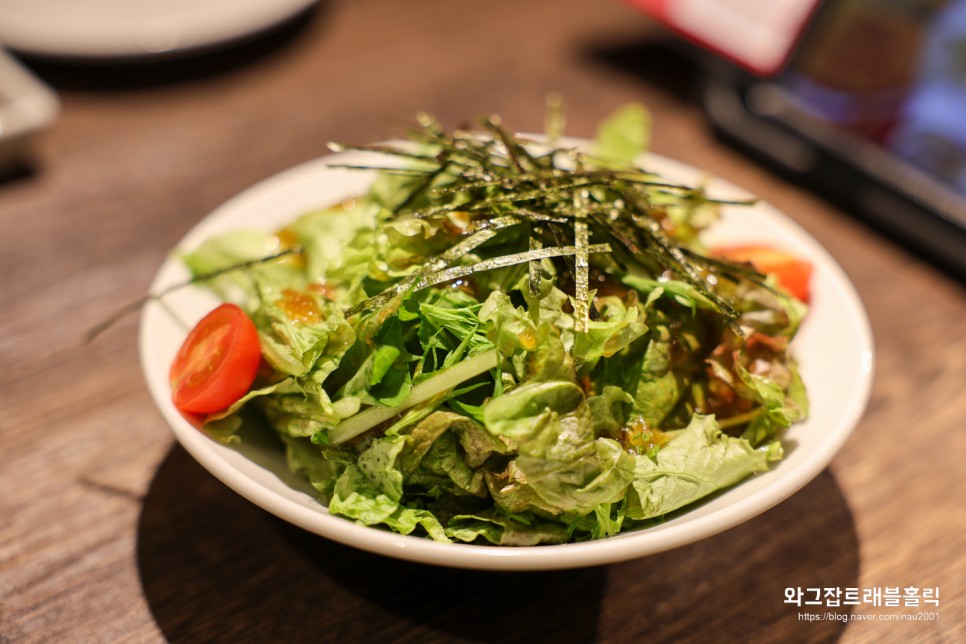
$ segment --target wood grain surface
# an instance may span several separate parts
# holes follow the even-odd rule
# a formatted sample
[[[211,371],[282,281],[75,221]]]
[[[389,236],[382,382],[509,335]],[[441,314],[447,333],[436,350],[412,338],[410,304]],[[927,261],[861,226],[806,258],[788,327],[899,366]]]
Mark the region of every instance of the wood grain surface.
[[[738,641],[953,642],[966,640],[966,477],[966,298],[961,285],[827,202],[765,170],[715,138],[691,98],[692,66],[663,46],[665,34],[619,1],[540,0],[475,2],[357,0],[324,3],[278,31],[205,56],[146,65],[27,61],[60,94],[63,112],[35,148],[31,168],[0,182],[0,642],[396,641],[407,642],[490,641]],[[618,565],[554,573],[502,574],[439,569],[364,554],[301,531],[254,507],[220,484],[176,445],[140,377],[136,316],[124,320],[92,344],[84,345],[84,332],[118,307],[142,294],[177,239],[214,207],[258,180],[323,153],[327,140],[365,141],[394,135],[420,111],[430,111],[448,126],[491,111],[522,132],[542,130],[544,99],[558,91],[568,103],[568,134],[591,137],[599,119],[629,100],[646,103],[656,117],[652,148],[744,186],[781,209],[818,239],[844,267],[868,310],[877,346],[876,379],[868,411],[830,467],[787,502],[732,530],[690,546]],[[784,599],[784,587],[939,587],[938,620],[804,622]],[[873,617],[891,610],[862,605],[845,613]]]

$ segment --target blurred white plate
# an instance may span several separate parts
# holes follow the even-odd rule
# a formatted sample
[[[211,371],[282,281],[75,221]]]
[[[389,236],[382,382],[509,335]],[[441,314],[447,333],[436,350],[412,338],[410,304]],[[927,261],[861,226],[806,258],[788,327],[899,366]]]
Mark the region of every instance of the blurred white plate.
[[[768,243],[788,250],[813,262],[813,306],[794,344],[811,400],[810,420],[793,427],[786,436],[786,458],[770,471],[754,477],[686,513],[659,526],[587,543],[517,548],[441,543],[367,527],[328,514],[326,508],[317,502],[309,486],[289,473],[282,451],[251,443],[237,450],[217,443],[185,421],[170,401],[168,368],[188,329],[219,302],[201,289],[181,289],[160,303],[149,303],[142,312],[140,346],[143,369],[150,391],[178,440],[197,461],[232,489],[273,514],[316,534],[374,553],[437,565],[481,569],[516,570],[562,569],[610,563],[656,553],[699,540],[746,521],[795,493],[825,468],[859,421],[868,399],[873,371],[873,344],[866,315],[857,294],[837,264],[815,240],[772,207],[760,203],[753,207],[726,207],[722,221],[708,235],[710,242]],[[330,163],[372,163],[374,158],[354,152],[315,160],[282,173],[248,189],[207,216],[181,241],[180,248],[191,249],[213,234],[244,227],[274,231],[302,212],[362,193],[371,179],[369,173],[326,167]],[[704,176],[699,170],[652,155],[644,165],[680,182],[698,183]],[[187,271],[172,259],[163,265],[152,286],[152,293],[187,279]],[[707,184],[710,194],[722,198],[744,198],[749,194],[724,181],[712,180]]]
[[[270,28],[299,13],[318,0],[1,0],[0,5],[0,44],[17,51],[46,56],[92,58],[127,57],[188,50],[224,43]]]
[[[0,172],[21,161],[25,155],[29,144],[36,134],[51,124],[59,113],[59,101],[53,91],[43,83],[4,50],[0,49]]]

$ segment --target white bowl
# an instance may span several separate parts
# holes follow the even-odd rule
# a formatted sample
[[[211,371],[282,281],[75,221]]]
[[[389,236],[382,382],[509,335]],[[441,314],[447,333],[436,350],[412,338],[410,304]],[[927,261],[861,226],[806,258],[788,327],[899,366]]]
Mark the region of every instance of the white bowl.
[[[201,289],[185,288],[143,308],[139,341],[143,370],[152,395],[179,442],[205,468],[238,493],[269,512],[308,531],[363,550],[407,560],[452,567],[500,570],[548,570],[606,564],[657,553],[711,536],[750,519],[794,494],[826,467],[860,419],[870,393],[873,369],[873,344],[866,314],[853,288],[835,261],[813,238],[771,206],[760,203],[752,207],[725,207],[721,222],[706,234],[710,243],[763,243],[783,248],[813,263],[812,307],[793,346],[812,402],[809,420],[792,427],[785,436],[786,457],[771,470],[755,476],[660,525],[596,541],[571,544],[524,547],[503,547],[439,542],[362,526],[328,513],[307,483],[290,473],[280,449],[252,442],[235,449],[214,441],[186,421],[171,403],[168,369],[189,327],[217,304],[217,299]],[[368,172],[327,167],[332,163],[373,163],[373,156],[352,152],[311,161],[263,181],[230,200],[201,221],[180,243],[181,248],[192,248],[216,233],[239,228],[274,230],[304,212],[362,193],[372,178]],[[651,155],[642,164],[672,179],[693,184],[705,179],[700,170]],[[152,293],[188,278],[188,272],[175,260],[163,264],[152,286]],[[748,198],[748,193],[726,182],[712,179],[706,184],[710,195],[721,198]]]
[[[0,4],[0,42],[11,49],[37,55],[86,59],[140,57],[201,49],[231,42],[262,32],[282,23],[312,6],[317,0],[174,0],[3,0]]]

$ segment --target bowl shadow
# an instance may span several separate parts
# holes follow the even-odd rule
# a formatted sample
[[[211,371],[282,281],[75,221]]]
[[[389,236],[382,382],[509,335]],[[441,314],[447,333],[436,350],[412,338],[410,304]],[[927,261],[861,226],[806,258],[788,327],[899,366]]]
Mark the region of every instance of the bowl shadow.
[[[696,83],[700,76],[701,70],[699,62],[701,54],[684,41],[658,29],[652,29],[637,38],[614,41],[592,42],[583,45],[580,54],[586,61],[625,75],[644,84],[656,87],[683,103],[696,101]]]
[[[715,537],[665,553],[613,565],[562,571],[515,573],[475,571],[441,568],[382,557],[337,544],[288,524],[253,505],[218,482],[176,444],[161,463],[145,497],[138,525],[137,559],[144,595],[157,625],[169,642],[305,641],[492,642],[554,641],[559,642],[684,641],[781,640],[835,641],[846,625],[841,620],[802,622],[798,614],[807,609],[785,604],[784,588],[857,587],[860,551],[850,509],[828,469],[801,491],[767,513]]]

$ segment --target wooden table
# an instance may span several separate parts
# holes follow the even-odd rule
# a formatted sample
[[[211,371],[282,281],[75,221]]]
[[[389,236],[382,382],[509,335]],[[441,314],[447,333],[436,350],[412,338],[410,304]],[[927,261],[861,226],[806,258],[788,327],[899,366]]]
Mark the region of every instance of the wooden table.
[[[966,299],[959,284],[814,195],[787,183],[715,139],[688,94],[692,67],[660,46],[661,31],[621,3],[562,0],[468,2],[326,2],[284,30],[241,47],[174,65],[86,67],[33,62],[38,73],[57,89],[64,103],[60,118],[38,145],[32,171],[0,183],[2,314],[0,318],[0,642],[103,641],[587,641],[963,641],[966,624],[966,490],[963,461],[966,451]],[[520,131],[542,130],[544,99],[555,90],[567,98],[570,135],[591,136],[599,119],[629,100],[646,103],[656,119],[652,148],[742,185],[780,208],[823,243],[852,279],[868,310],[877,345],[877,374],[868,412],[830,467],[786,502],[741,526],[688,547],[618,565],[553,573],[499,574],[433,568],[366,555],[293,528],[246,502],[216,481],[175,444],[140,377],[135,315],[88,346],[83,333],[119,306],[143,294],[166,254],[189,228],[218,204],[264,177],[321,154],[328,140],[364,141],[392,135],[424,109],[450,125],[492,111]],[[883,588],[893,586],[941,589],[936,621],[804,622],[784,599],[785,587]],[[891,612],[865,604],[849,611],[860,616]]]

